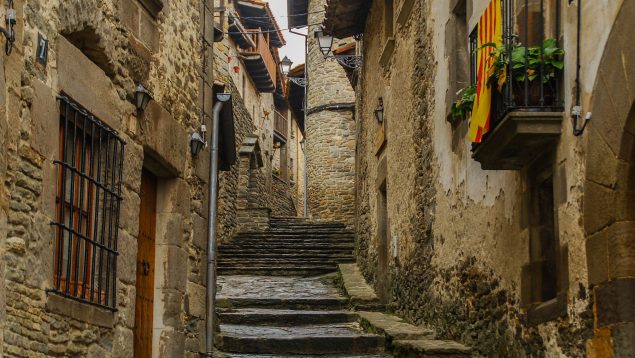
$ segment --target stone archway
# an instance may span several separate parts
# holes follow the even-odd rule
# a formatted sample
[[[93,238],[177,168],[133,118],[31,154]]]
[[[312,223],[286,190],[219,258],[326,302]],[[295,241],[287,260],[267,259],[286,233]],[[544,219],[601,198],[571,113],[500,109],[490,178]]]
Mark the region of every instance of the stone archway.
[[[595,317],[595,338],[589,342],[589,356],[630,356],[635,349],[635,240],[635,49],[630,36],[635,32],[635,1],[624,1],[610,35],[601,61],[593,94],[592,107],[594,118],[588,128],[588,139],[584,204],[584,217],[589,283],[593,288],[593,298]]]

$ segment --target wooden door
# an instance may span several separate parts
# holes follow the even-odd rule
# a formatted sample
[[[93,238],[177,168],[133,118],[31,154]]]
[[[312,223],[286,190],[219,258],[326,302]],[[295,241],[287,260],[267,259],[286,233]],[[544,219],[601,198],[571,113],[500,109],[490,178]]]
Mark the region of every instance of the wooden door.
[[[142,174],[141,187],[141,196],[139,224],[138,246],[136,280],[136,298],[134,340],[134,358],[150,358],[152,354],[153,299],[154,293],[155,251],[156,223],[157,179],[150,173],[144,170]]]

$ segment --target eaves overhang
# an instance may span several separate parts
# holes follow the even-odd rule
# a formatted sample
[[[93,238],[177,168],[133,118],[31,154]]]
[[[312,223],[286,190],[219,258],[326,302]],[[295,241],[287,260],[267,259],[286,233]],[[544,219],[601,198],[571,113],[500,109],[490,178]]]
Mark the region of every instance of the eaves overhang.
[[[260,0],[239,0],[234,4],[240,16],[242,24],[246,27],[252,29],[260,29],[264,32],[269,34],[270,44],[275,47],[279,48],[285,45],[286,43],[281,30],[268,4]]]
[[[308,0],[287,0],[288,24],[290,28],[297,28],[304,27],[308,25]]]
[[[361,34],[364,30],[365,23],[373,0],[327,0],[325,19],[323,23],[326,32],[337,38],[341,39]]]

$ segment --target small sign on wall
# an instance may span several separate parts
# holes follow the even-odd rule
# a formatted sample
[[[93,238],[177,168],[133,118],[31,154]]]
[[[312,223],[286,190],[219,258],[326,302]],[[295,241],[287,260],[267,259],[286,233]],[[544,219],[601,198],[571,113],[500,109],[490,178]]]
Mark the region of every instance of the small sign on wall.
[[[36,58],[37,62],[45,66],[47,64],[48,58],[48,46],[49,40],[42,35],[43,34],[38,34],[38,43],[37,47]]]

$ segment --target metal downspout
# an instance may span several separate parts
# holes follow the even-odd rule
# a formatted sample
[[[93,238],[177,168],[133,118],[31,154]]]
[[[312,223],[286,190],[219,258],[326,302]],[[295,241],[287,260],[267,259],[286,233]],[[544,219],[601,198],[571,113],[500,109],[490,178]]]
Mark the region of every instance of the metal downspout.
[[[213,114],[212,123],[209,174],[209,184],[208,223],[208,253],[207,268],[208,272],[207,279],[207,291],[206,304],[207,308],[206,317],[206,357],[213,357],[215,330],[215,323],[216,319],[215,312],[216,278],[217,220],[218,179],[218,168],[220,112],[225,102],[219,100],[213,107]]]

